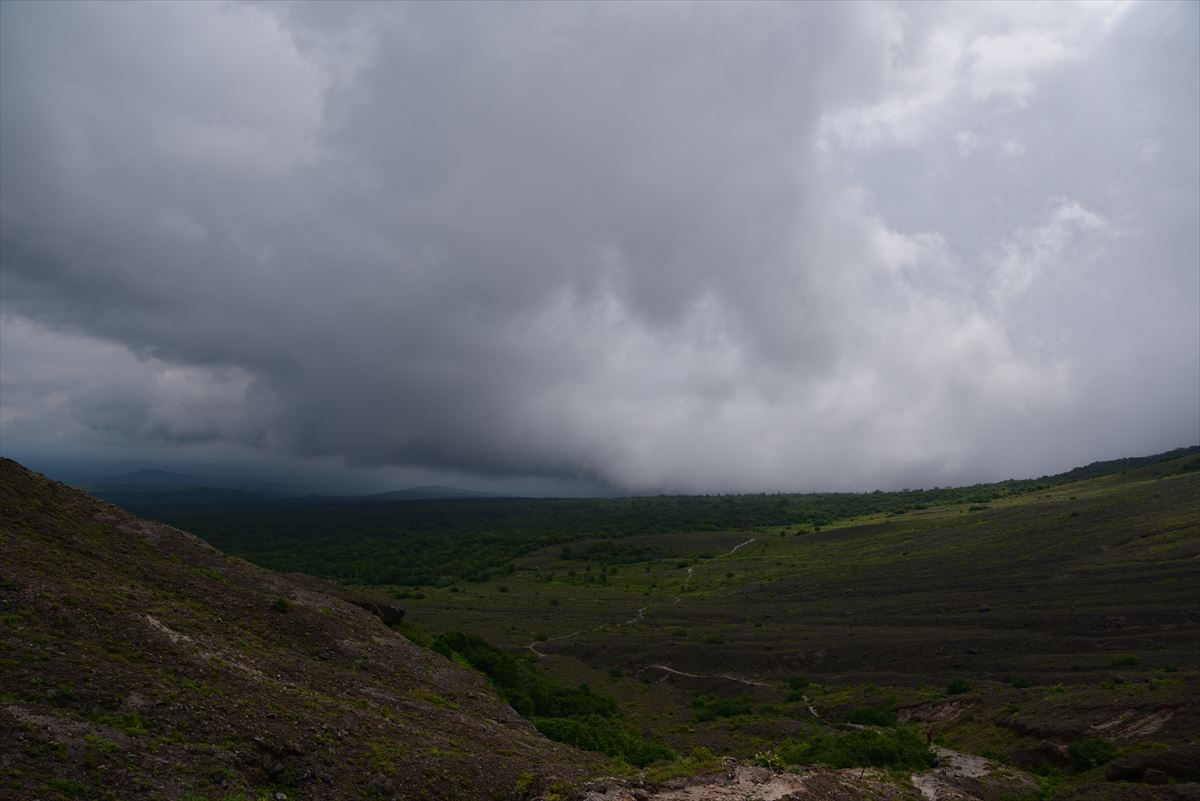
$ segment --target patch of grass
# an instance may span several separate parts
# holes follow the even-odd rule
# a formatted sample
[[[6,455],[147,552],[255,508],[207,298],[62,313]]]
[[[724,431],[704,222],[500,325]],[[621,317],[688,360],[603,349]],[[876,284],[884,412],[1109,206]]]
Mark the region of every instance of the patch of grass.
[[[98,735],[89,733],[85,736],[85,740],[89,747],[93,748],[98,751],[104,753],[110,752],[116,749],[116,744],[112,741]]]
[[[667,780],[672,778],[694,776],[702,773],[715,771],[721,768],[721,760],[712,751],[702,746],[697,746],[686,756],[678,757],[674,760],[649,767],[645,771],[645,775],[648,780],[658,782]]]
[[[412,696],[444,708],[455,710],[460,709],[458,704],[434,692],[426,690],[416,690],[412,692]]]
[[[960,677],[956,677],[948,682],[945,691],[946,695],[960,695],[969,692],[971,688],[969,683],[964,679]]]
[[[97,722],[131,735],[143,735],[147,733],[145,722],[139,713],[131,711],[118,714],[100,716]]]
[[[87,791],[86,787],[75,781],[68,779],[55,777],[48,780],[47,784],[70,798],[76,798],[83,797]]]

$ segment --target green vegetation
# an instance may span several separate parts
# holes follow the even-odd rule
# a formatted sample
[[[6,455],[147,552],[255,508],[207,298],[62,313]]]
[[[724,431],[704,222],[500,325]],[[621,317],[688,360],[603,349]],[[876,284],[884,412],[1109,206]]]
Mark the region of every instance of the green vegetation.
[[[919,735],[910,727],[882,731],[868,730],[841,732],[818,732],[801,740],[790,740],[780,745],[775,752],[781,762],[787,765],[804,765],[819,764],[835,768],[872,767],[918,770],[932,767],[936,760]]]
[[[872,708],[861,708],[851,711],[846,718],[847,722],[854,724],[887,727],[895,726],[897,722],[897,715],[894,711]]]
[[[1069,745],[1067,750],[1072,768],[1081,772],[1106,764],[1114,758],[1117,753],[1116,748],[1105,740],[1097,739],[1086,739],[1074,742]]]
[[[132,735],[143,735],[147,733],[145,723],[140,714],[136,712],[124,712],[126,713],[99,716],[98,722]]]
[[[961,677],[957,677],[950,680],[947,685],[945,691],[947,695],[959,695],[969,692],[971,688],[969,683]]]
[[[52,778],[47,781],[49,786],[54,788],[69,798],[78,798],[83,797],[89,792],[87,788],[78,782],[69,779],[59,778]]]
[[[719,696],[705,693],[697,695],[693,702],[693,707],[696,711],[696,720],[700,722],[711,721],[716,719],[752,714],[752,705],[750,696],[744,694],[733,697]]]
[[[447,632],[432,639],[431,648],[449,658],[461,660],[485,674],[502,696],[518,713],[527,718],[548,738],[586,750],[597,751],[640,767],[651,763],[675,758],[674,752],[661,742],[649,742],[621,724],[621,716],[614,701],[596,693],[585,684],[570,686],[546,677],[533,665],[518,660],[511,654],[490,644],[478,637],[458,632]]]
[[[710,750],[702,746],[697,746],[686,756],[677,757],[673,760],[654,765],[646,769],[645,773],[647,780],[659,782],[678,777],[693,776],[704,773],[719,770],[722,764],[720,759]]]
[[[1062,484],[1193,454],[1200,449],[1181,449],[1156,456],[1097,463],[1056,476],[950,488],[915,489],[890,492],[637,497],[610,499],[466,499],[443,501],[355,501],[345,498],[270,500],[241,493],[206,490],[171,492],[107,493],[105,497],[137,514],[156,518],[199,535],[220,549],[281,572],[301,572],[356,584],[420,586],[448,586],[458,581],[484,581],[503,572],[515,557],[558,544],[562,559],[617,565],[669,558],[675,554],[657,543],[623,541],[636,535],[792,526],[820,529],[838,521],[871,515],[893,515],[953,504],[984,504],[1042,491]]]

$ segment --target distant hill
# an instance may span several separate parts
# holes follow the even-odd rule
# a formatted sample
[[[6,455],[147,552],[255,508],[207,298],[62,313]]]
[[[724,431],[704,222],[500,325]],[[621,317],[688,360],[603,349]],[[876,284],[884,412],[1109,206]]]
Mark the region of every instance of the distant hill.
[[[516,497],[494,493],[461,489],[452,487],[433,485],[427,485],[400,490],[356,497],[360,501],[376,501],[439,500],[499,498],[507,498]]]
[[[1074,481],[1122,472],[1128,470],[1174,460],[1187,456],[1200,455],[1200,446],[1189,446],[1153,455],[1138,457],[1127,457],[1113,460],[1097,461],[1085,466],[1077,467],[1064,473],[1051,477],[1061,482]],[[1192,460],[1187,469],[1195,469],[1196,462]]]
[[[178,489],[202,486],[206,483],[205,479],[192,475],[176,473],[157,469],[143,469],[135,471],[106,476],[93,483],[99,486],[149,490]]]
[[[296,497],[304,494],[304,490],[296,486],[278,482],[236,477],[217,478],[178,473],[157,469],[142,469],[136,471],[106,476],[78,487],[109,501],[129,494],[162,493],[215,493],[220,492],[267,497]]]
[[[501,700],[481,675],[414,644],[356,605],[362,594],[306,577],[288,578],[228,556],[182,530],[141,519],[3,458],[0,462],[0,651],[0,757],[6,798],[180,799],[185,798],[370,798],[515,799],[514,788],[542,789],[552,780],[579,776],[597,757],[550,742]]]

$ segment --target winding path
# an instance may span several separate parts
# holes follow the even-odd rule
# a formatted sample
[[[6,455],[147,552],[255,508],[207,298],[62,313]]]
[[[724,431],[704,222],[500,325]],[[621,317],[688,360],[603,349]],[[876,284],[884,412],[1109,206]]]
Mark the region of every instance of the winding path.
[[[546,644],[553,641],[571,638],[581,633],[582,630],[577,630],[566,634],[543,640],[536,640],[528,644],[527,648],[540,657],[545,657],[548,655],[537,649],[537,644]]]
[[[685,677],[701,679],[708,678],[714,678],[727,680],[751,686],[771,687],[773,684],[752,679],[747,679],[729,674],[713,674],[707,675],[695,674],[677,670],[669,666],[660,664],[651,664],[644,668],[660,670],[664,672]]]
[[[547,654],[538,649],[538,645],[571,638],[581,633],[583,629],[543,640],[531,642],[525,647],[540,657],[546,657]],[[638,609],[636,614],[633,618],[617,624],[617,626],[627,626],[641,621],[645,619],[647,611],[654,607],[647,605]],[[714,560],[724,558],[732,555],[742,548],[755,542],[757,538],[753,537],[736,545],[728,551],[714,558]],[[757,684],[761,686],[770,686],[764,683],[751,681],[729,676],[721,676],[717,678],[726,678],[748,684]],[[684,587],[692,580],[695,570],[695,566],[688,566]],[[687,676],[692,674],[680,673],[664,666],[658,665],[651,665],[654,667]],[[678,596],[672,596],[673,604],[679,604],[682,599]],[[699,676],[694,676],[698,678],[706,678]]]
[[[735,546],[729,551],[715,558],[721,558],[732,555],[741,548],[755,542],[757,538],[751,538]]]

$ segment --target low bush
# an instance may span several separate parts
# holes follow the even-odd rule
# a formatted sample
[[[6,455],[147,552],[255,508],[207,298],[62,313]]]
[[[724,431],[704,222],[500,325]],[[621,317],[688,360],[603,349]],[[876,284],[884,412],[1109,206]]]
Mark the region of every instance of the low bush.
[[[1099,739],[1087,739],[1074,742],[1069,745],[1067,751],[1072,767],[1077,771],[1082,772],[1106,764],[1114,758],[1117,752],[1115,747],[1106,741]]]
[[[518,713],[527,718],[547,737],[582,749],[602,752],[609,756],[622,758],[639,768],[655,761],[674,758],[674,753],[661,742],[648,741],[621,725],[618,707],[614,701],[591,690],[587,684],[567,685],[542,675],[535,667],[518,661],[513,655],[475,636],[459,632],[447,632],[432,639],[431,648],[456,661],[461,661],[487,675],[500,694]]]
[[[946,691],[946,695],[957,695],[966,693],[970,691],[970,685],[965,679],[959,678],[954,678],[947,684]]]
[[[908,728],[884,730],[864,730],[844,732],[818,733],[803,741],[787,741],[778,748],[778,755],[786,764],[797,765],[820,764],[835,768],[876,767],[918,770],[935,765],[935,757],[915,730]]]
[[[894,711],[871,708],[860,708],[852,711],[847,715],[846,722],[862,725],[871,725],[883,727],[890,727],[897,724],[897,715]]]
[[[584,717],[569,718],[555,717],[535,717],[531,719],[536,728],[548,738],[584,750],[601,752],[609,756],[622,758],[634,766],[643,767],[651,763],[674,759],[675,753],[660,741],[647,741],[634,732],[621,726],[612,720],[598,715]]]
[[[752,713],[751,698],[745,694],[735,697],[729,697],[706,694],[698,694],[693,701],[693,707],[696,711],[696,721],[702,722]]]
[[[651,781],[659,782],[678,777],[693,776],[722,769],[722,760],[708,749],[702,746],[696,746],[688,756],[680,756],[669,762],[663,763],[645,771],[646,778]]]

